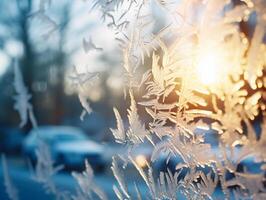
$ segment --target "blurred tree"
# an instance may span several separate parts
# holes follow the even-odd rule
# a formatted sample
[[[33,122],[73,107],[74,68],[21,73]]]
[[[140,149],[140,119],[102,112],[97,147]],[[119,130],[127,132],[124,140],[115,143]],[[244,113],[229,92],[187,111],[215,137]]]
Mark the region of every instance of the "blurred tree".
[[[64,81],[64,67],[68,58],[67,54],[64,50],[64,46],[68,29],[69,17],[71,9],[71,1],[64,1],[55,13],[58,25],[56,28],[52,29],[48,27],[41,27],[40,22],[45,22],[44,18],[37,15],[39,6],[37,1],[29,0],[13,0],[9,1],[0,1],[0,7],[6,12],[2,12],[0,16],[0,26],[2,31],[0,35],[1,49],[9,56],[11,60],[18,59],[25,82],[32,96],[32,102],[38,119],[45,123],[45,119],[49,120],[50,123],[58,124],[64,113],[63,103]],[[58,40],[53,40],[53,47],[46,44],[41,49],[38,44],[48,40],[50,36],[55,34],[56,34]],[[18,45],[7,48],[9,44],[14,41],[21,46],[21,52],[20,56],[11,51],[17,51]],[[53,75],[56,82],[49,83],[51,87],[48,93],[49,82],[47,82],[51,73],[55,73]],[[8,79],[9,85],[11,85],[13,78],[11,78],[12,68],[8,68],[10,73],[5,75]],[[10,109],[7,113],[12,113],[11,109],[12,104],[10,105],[5,101],[1,103],[3,107],[8,104]],[[3,78],[3,82],[2,88],[6,87],[7,79]],[[56,111],[54,112],[50,112],[51,116],[47,116],[45,108],[49,109],[46,111]],[[25,128],[26,131],[32,127],[29,123]],[[8,95],[11,95],[10,87],[7,87]],[[52,98],[53,100],[46,101],[42,98]],[[43,29],[45,33],[40,37],[40,33]],[[42,118],[44,112],[46,119]],[[9,66],[11,66],[13,62],[9,62]]]
[[[57,83],[53,85],[52,91],[54,100],[54,109],[53,107],[54,112],[52,116],[52,119],[53,123],[58,124],[62,123],[62,118],[64,115],[64,104],[63,106],[64,100],[64,94],[63,96],[64,90],[64,84],[65,66],[67,65],[68,61],[68,54],[64,49],[66,42],[67,38],[67,34],[69,27],[71,7],[71,1],[65,1],[68,2],[63,5],[62,4],[62,9],[60,9],[59,16],[60,23],[58,28],[59,38],[58,44],[56,49],[55,49],[53,53],[54,57],[53,60],[54,60],[54,64],[57,68],[57,76],[56,78],[60,81],[57,81]]]
[[[75,92],[67,93],[70,95],[65,95],[65,75],[68,67],[72,67],[74,62],[77,67],[93,67],[87,71],[105,71],[100,73],[99,87],[94,87],[90,90],[88,95],[93,96],[101,88],[101,97],[95,100],[95,96],[91,99],[92,103],[92,108],[96,110],[103,123],[98,123],[100,127],[106,135],[111,122],[112,126],[115,122],[109,119],[113,117],[112,106],[117,102],[121,107],[125,106],[123,99],[122,94],[114,93],[113,89],[107,81],[112,73],[120,62],[119,58],[113,55],[109,57],[106,56],[110,50],[104,48],[102,52],[98,52],[93,61],[90,55],[96,52],[89,52],[85,53],[82,48],[82,39],[91,37],[97,41],[98,33],[105,30],[97,28],[102,24],[98,21],[92,20],[88,15],[88,10],[84,5],[88,5],[81,2],[79,7],[70,0],[65,0],[61,2],[52,1],[53,6],[49,6],[49,0],[12,0],[8,1],[0,1],[0,6],[5,12],[0,13],[0,50],[4,52],[9,58],[9,60],[18,60],[25,82],[30,92],[33,96],[31,100],[34,108],[34,112],[39,124],[70,124],[80,126],[92,133],[96,132],[93,124],[96,118],[94,115],[86,118],[87,121],[81,122],[79,116],[82,109]],[[6,73],[0,79],[0,88],[3,92],[0,95],[0,104],[1,108],[0,119],[0,124],[17,126],[19,120],[18,115],[14,110],[12,98],[13,92],[13,67],[11,62],[9,62]],[[93,66],[97,66],[96,60],[104,64],[106,68],[98,69]],[[44,13],[41,8],[40,2],[47,2],[44,6]],[[28,123],[25,129],[25,133],[32,127]],[[105,35],[106,41],[113,36],[109,35]],[[113,51],[118,51],[112,44]],[[96,44],[102,47],[106,47],[102,44]],[[88,123],[89,119],[92,123]]]
[[[20,1],[18,0],[15,1],[0,1],[0,7],[6,12],[2,12],[0,16],[0,21],[2,29],[3,30],[1,36],[2,46],[4,51],[8,51],[5,53],[12,58],[9,60],[13,60],[17,55],[11,52],[17,50],[15,49],[19,47],[14,46],[13,48],[9,49],[6,48],[9,43],[13,41],[17,41],[21,45],[23,50],[23,54],[18,56],[23,56],[19,59],[19,63],[22,67],[21,66],[22,71],[26,84],[29,88],[31,93],[31,87],[33,80],[33,75],[32,77],[33,72],[34,60],[34,54],[31,42],[30,41],[30,35],[28,27],[28,19],[27,14],[31,11],[32,7],[32,0],[24,0]],[[8,65],[12,65],[11,61]],[[9,111],[5,114],[10,113]],[[7,93],[10,95],[10,92]],[[11,71],[13,70],[8,70]],[[10,74],[9,77],[10,79]],[[1,102],[4,103],[6,102]]]

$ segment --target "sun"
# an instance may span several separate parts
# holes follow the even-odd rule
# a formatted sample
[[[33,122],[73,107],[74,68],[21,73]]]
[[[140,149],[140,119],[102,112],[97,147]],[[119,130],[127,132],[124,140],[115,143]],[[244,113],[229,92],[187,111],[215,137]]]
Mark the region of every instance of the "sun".
[[[204,53],[199,55],[198,60],[197,58],[196,69],[197,75],[199,79],[202,84],[207,85],[217,84],[220,80],[220,73],[221,61],[219,60],[219,56],[214,52],[207,52],[209,53]]]

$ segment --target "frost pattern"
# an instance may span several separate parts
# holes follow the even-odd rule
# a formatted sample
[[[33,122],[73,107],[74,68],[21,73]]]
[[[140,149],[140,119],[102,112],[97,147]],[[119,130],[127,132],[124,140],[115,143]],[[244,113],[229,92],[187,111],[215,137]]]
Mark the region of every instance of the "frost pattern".
[[[34,171],[33,180],[34,180],[42,185],[45,190],[47,194],[53,194],[56,200],[69,200],[71,199],[67,191],[60,191],[57,187],[52,178],[59,171],[64,167],[62,166],[54,166],[54,165],[48,145],[43,141],[39,139],[38,142],[38,147],[36,150],[37,163]]]
[[[33,110],[33,108],[30,102],[29,102],[31,98],[31,94],[28,93],[28,90],[24,83],[22,74],[18,65],[16,61],[16,63],[14,67],[14,84],[15,92],[18,94],[14,96],[15,103],[14,105],[14,109],[17,110],[20,116],[21,122],[19,126],[22,127],[28,122],[28,118],[35,129],[37,126],[37,122],[34,115]]]
[[[117,129],[111,129],[116,141],[128,146],[128,159],[120,158],[125,162],[130,161],[135,167],[149,190],[149,199],[176,199],[180,193],[188,199],[213,199],[215,190],[220,186],[226,200],[233,197],[238,199],[249,198],[259,199],[265,197],[265,157],[262,153],[265,149],[265,102],[261,88],[266,86],[257,82],[263,74],[266,66],[265,59],[266,52],[264,40],[265,34],[265,13],[266,5],[264,0],[244,0],[239,4],[234,4],[230,1],[206,0],[162,1],[129,1],[126,8],[126,1],[99,1],[95,4],[104,10],[104,20],[111,19],[110,27],[117,31],[117,38],[123,50],[125,77],[128,77],[127,86],[131,102],[128,112],[129,127],[127,131],[118,110],[114,108],[117,125]],[[155,147],[147,168],[141,168],[130,153],[133,147],[141,145],[146,139]],[[113,172],[120,186],[113,187],[119,199],[135,199],[132,195],[127,192],[127,188],[117,164],[119,160],[116,156],[113,160]],[[153,166],[163,153],[167,155],[165,163],[168,163],[171,158],[176,157],[181,160],[176,166],[174,171],[169,170],[160,173],[158,177],[154,175]],[[219,146],[215,147],[204,139],[210,134],[207,130],[201,135],[196,134],[196,129],[201,127],[205,130],[211,129],[217,131],[216,136],[219,141]],[[160,30],[151,30],[149,25],[159,26],[153,12],[145,8],[152,5],[159,9],[159,14],[167,19],[165,24],[161,26]],[[253,13],[257,14],[253,36],[249,38],[241,28],[240,23],[249,23]],[[249,157],[254,158],[251,162],[260,163],[260,172],[251,172],[247,167],[241,168]],[[137,113],[137,106],[143,106],[151,119],[141,123],[141,119]],[[258,115],[262,115],[261,131],[256,134],[252,124]],[[217,76],[213,83],[206,82],[206,74],[200,75],[208,66],[207,70]],[[134,99],[134,93],[142,97],[138,103]],[[144,72],[138,67],[146,65],[149,69]],[[145,63],[145,57],[151,57],[151,63]],[[228,173],[233,174],[231,179],[226,178]],[[138,73],[143,73],[142,78],[137,77]],[[252,90],[247,90],[247,81]],[[140,86],[144,92],[140,95]]]
[[[17,188],[14,185],[9,175],[7,162],[6,161],[5,155],[2,155],[2,163],[4,179],[4,184],[6,191],[7,194],[10,200],[17,200],[19,199],[18,194]]]
[[[59,27],[57,23],[50,17],[46,14],[47,9],[51,6],[52,0],[40,0],[39,7],[40,8],[36,11],[30,14],[29,17],[33,19],[35,18],[39,19],[42,23],[47,25],[47,27],[48,27],[46,32],[42,34],[43,39],[48,39],[55,31],[59,29]]]
[[[85,160],[85,169],[82,173],[72,172],[72,176],[74,177],[78,184],[78,186],[76,190],[77,191],[75,196],[73,196],[73,200],[94,200],[95,198],[94,193],[98,199],[104,200],[108,199],[107,198],[105,194],[101,189],[101,188],[96,185],[93,181],[93,171],[87,160]]]
[[[136,102],[135,101],[132,93],[130,93],[130,97],[131,103],[130,109],[126,110],[128,111],[128,118],[130,126],[130,127],[126,132],[124,128],[123,122],[119,113],[115,107],[114,110],[117,122],[117,128],[116,130],[112,129],[111,130],[115,138],[118,143],[122,143],[130,145],[132,145],[140,143],[144,141],[145,137],[147,137],[149,132],[145,129],[144,125],[140,122],[139,116],[137,112]]]
[[[94,81],[98,79],[98,73],[96,72],[92,72],[80,73],[78,72],[76,67],[74,65],[72,72],[68,77],[71,82],[72,86],[76,89],[78,93],[78,97],[83,108],[83,110],[81,114],[80,119],[83,121],[86,114],[88,114],[92,113],[92,109],[88,101],[87,95],[85,90],[86,86],[92,85]]]
[[[89,41],[87,41],[84,37],[83,40],[83,47],[85,52],[87,53],[92,50],[101,51],[104,49],[100,47],[97,47],[92,40],[91,36],[89,39]]]
[[[142,194],[136,185],[135,190],[135,195],[130,193],[123,175],[128,162],[132,163],[147,187],[149,193],[144,195],[149,199],[176,199],[180,195],[187,199],[215,199],[215,191],[219,186],[223,193],[223,199],[264,199],[266,195],[265,180],[266,160],[265,156],[266,134],[265,104],[264,97],[265,80],[260,80],[265,72],[266,60],[266,47],[264,39],[266,30],[265,15],[266,4],[264,0],[242,0],[236,4],[229,0],[172,0],[93,0],[91,9],[99,9],[102,13],[102,20],[113,31],[123,54],[123,67],[126,79],[125,97],[130,96],[130,106],[127,111],[129,127],[125,128],[123,120],[118,110],[114,107],[117,129],[110,129],[117,143],[128,147],[127,156],[114,156],[112,164],[112,171],[119,184],[112,186],[118,199],[142,199]],[[92,192],[100,198],[104,198],[103,194],[91,183],[93,175],[91,168],[86,161],[86,170],[82,174],[72,173],[79,184],[76,199],[92,199]],[[45,180],[43,173],[49,177],[57,171],[47,153],[38,150],[39,166],[36,170],[39,180],[47,185],[54,194],[58,194],[52,182]],[[89,73],[80,73],[74,68],[73,76],[69,77],[78,89],[79,97],[84,110],[81,119],[87,113],[91,112],[84,90],[85,83],[90,82],[97,75]],[[132,154],[132,150],[147,141],[151,143],[154,148],[152,156],[145,167],[139,166]],[[157,174],[153,167],[163,153],[167,155],[164,163],[169,163],[171,158],[177,158],[181,161],[175,166],[175,170],[166,169]],[[215,147],[205,139],[211,133],[205,130],[203,134],[197,134],[198,127],[206,129],[216,130],[215,135],[218,140],[219,145]],[[86,53],[92,50],[102,51],[89,37],[89,41],[83,38],[83,48]],[[251,36],[242,29],[242,25],[250,23],[255,13],[254,32]],[[260,165],[259,172],[254,172],[243,164],[249,158],[253,158],[252,162]],[[254,129],[252,124],[258,116],[262,116],[261,130],[258,134]],[[143,120],[137,111],[140,106],[144,108],[150,119]],[[27,89],[16,89],[18,94],[24,94],[24,104],[28,105]],[[17,108],[25,122],[25,106],[21,106],[24,110]],[[143,72],[141,66],[145,65],[149,69]],[[205,72],[212,73],[208,81]],[[151,63],[145,61],[149,56]],[[137,95],[141,101],[135,101]],[[41,11],[46,6],[42,3]],[[137,77],[141,72],[143,77]],[[228,179],[227,174],[232,174]],[[44,165],[44,159],[48,165]]]

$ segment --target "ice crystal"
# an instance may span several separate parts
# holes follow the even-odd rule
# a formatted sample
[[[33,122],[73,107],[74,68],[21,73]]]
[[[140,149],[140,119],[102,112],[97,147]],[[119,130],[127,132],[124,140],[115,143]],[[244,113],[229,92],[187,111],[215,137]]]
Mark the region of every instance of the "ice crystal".
[[[85,169],[81,174],[76,172],[72,172],[72,176],[74,177],[78,184],[76,191],[77,194],[74,196],[73,197],[74,200],[84,200],[95,199],[95,196],[92,194],[95,194],[99,199],[106,200],[107,198],[105,194],[101,189],[101,188],[96,185],[93,181],[93,171],[87,160],[85,160]]]
[[[42,185],[46,192],[46,193],[54,195],[56,200],[69,200],[70,198],[67,192],[59,190],[53,180],[53,176],[64,167],[60,165],[58,166],[54,166],[54,162],[51,155],[49,147],[45,142],[40,139],[38,141],[38,147],[36,150],[37,163],[35,167],[33,178],[33,180],[34,180]]]
[[[118,163],[118,158],[114,157],[113,156],[112,166],[111,168],[113,172],[114,176],[116,179],[119,185],[120,190],[115,186],[114,185],[114,190],[116,194],[119,199],[123,199],[123,196],[126,196],[124,197],[129,198],[129,195],[126,183],[124,179],[124,176],[122,171],[121,173],[121,168],[119,168]],[[120,191],[121,189],[121,193]]]
[[[88,42],[84,37],[83,42],[83,47],[85,52],[87,53],[92,50],[102,51],[103,49],[104,48],[97,47],[93,42],[91,37],[90,37]]]
[[[37,127],[37,123],[33,112],[33,108],[30,102],[29,102],[31,98],[31,94],[28,93],[28,90],[24,83],[22,74],[19,67],[17,63],[16,63],[14,67],[14,85],[15,91],[17,95],[15,96],[14,97],[15,100],[14,109],[18,111],[21,120],[20,127],[23,127],[28,122],[28,118],[35,129]]]
[[[130,144],[130,145],[140,143],[144,141],[145,137],[147,137],[149,133],[141,122],[138,115],[137,110],[136,103],[132,93],[130,93],[130,97],[131,103],[130,109],[128,109],[128,118],[130,126],[128,130],[126,132],[124,128],[123,122],[119,113],[115,107],[114,110],[117,122],[117,129],[111,129],[112,132],[117,142],[121,143]]]
[[[43,38],[45,39],[49,38],[52,34],[53,33],[59,28],[58,24],[47,14],[46,13],[47,9],[51,6],[52,0],[41,0],[39,3],[39,9],[36,11],[30,14],[29,17],[33,19],[35,18],[39,19],[42,23],[42,24],[46,24],[47,26],[48,27],[46,32],[42,34]]]
[[[10,200],[17,200],[19,199],[18,194],[18,193],[17,189],[13,183],[13,181],[12,181],[8,171],[8,166],[6,160],[5,155],[2,155],[2,163],[4,179],[4,184],[6,191],[7,194]]]
[[[84,120],[85,115],[88,114],[92,113],[92,109],[88,101],[88,98],[85,91],[86,86],[91,85],[95,82],[94,81],[98,79],[98,74],[97,72],[93,72],[79,73],[77,70],[76,66],[74,66],[72,72],[68,77],[71,82],[72,86],[76,89],[78,93],[78,97],[83,108],[83,110],[80,117],[81,120]]]

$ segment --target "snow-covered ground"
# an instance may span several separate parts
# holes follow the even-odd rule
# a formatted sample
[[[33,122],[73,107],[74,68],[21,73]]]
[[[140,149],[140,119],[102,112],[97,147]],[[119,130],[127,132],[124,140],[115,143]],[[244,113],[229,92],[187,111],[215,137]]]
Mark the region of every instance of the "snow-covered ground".
[[[31,173],[26,166],[17,163],[15,164],[9,162],[8,168],[10,176],[15,186],[17,187],[20,200],[30,200],[28,199],[44,200],[53,199],[52,196],[45,194],[44,190],[41,185],[33,181]],[[115,181],[111,174],[106,173],[102,174],[95,174],[95,181],[105,192],[110,199],[115,199],[114,193],[112,189],[112,185],[113,185]],[[66,190],[70,192],[74,192],[75,188],[75,182],[72,176],[67,172],[63,172],[55,175],[54,180],[58,187],[59,187],[63,190]],[[7,200],[8,198],[5,191],[3,177],[3,170],[0,164],[0,200]]]
[[[54,197],[45,193],[45,189],[39,184],[34,181],[32,175],[33,175],[26,163],[21,157],[11,157],[7,158],[8,170],[11,180],[18,191],[18,195],[20,200],[50,200],[54,199]],[[93,181],[104,191],[109,200],[117,199],[113,190],[113,185],[117,183],[110,169],[110,166],[107,166],[106,170],[101,172],[95,173]],[[75,193],[76,183],[69,171],[62,171],[54,176],[53,180],[60,190],[65,191],[69,191],[70,195]],[[136,175],[133,169],[129,169],[125,174],[127,182],[128,189],[130,193],[135,194],[135,183],[133,181]],[[3,167],[4,166],[0,165],[0,200],[8,200],[8,196],[5,190],[3,172]],[[136,183],[140,191],[143,195],[147,192],[147,188],[144,183],[140,178]]]

